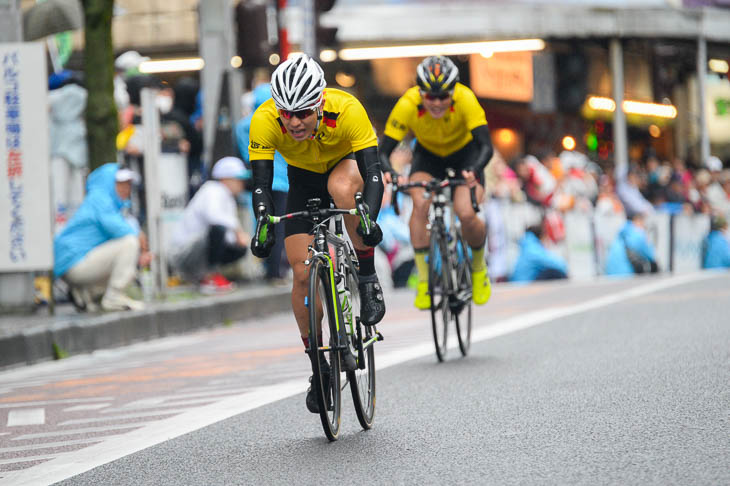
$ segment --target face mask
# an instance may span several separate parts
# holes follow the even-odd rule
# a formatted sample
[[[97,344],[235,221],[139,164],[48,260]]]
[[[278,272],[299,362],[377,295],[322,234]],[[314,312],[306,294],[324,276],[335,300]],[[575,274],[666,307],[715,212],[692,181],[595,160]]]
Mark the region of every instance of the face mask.
[[[170,112],[172,108],[173,104],[173,99],[168,96],[157,96],[155,102],[156,100],[156,105],[159,110],[162,114],[166,114]]]

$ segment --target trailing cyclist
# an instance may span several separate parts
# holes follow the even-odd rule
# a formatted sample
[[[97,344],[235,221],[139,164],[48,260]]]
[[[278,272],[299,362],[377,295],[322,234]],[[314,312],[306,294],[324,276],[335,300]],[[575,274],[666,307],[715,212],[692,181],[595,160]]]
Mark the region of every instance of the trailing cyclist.
[[[383,192],[383,185],[377,151],[377,138],[364,107],[355,97],[343,91],[326,87],[324,73],[318,63],[304,54],[281,63],[272,75],[271,88],[272,99],[265,102],[255,111],[251,124],[249,148],[254,184],[253,202],[255,208],[264,207],[267,215],[275,214],[272,199],[273,162],[275,150],[287,161],[289,185],[286,213],[304,210],[308,199],[319,198],[323,207],[329,207],[331,199],[339,209],[355,208],[355,192],[363,192],[372,226],[371,232],[365,236],[357,216],[345,216],[345,225],[359,259],[359,289],[361,300],[361,319],[364,325],[374,325],[381,321],[385,313],[385,303],[374,265],[374,247],[382,240],[382,232],[376,222]],[[308,285],[308,268],[305,264],[312,239],[310,232],[312,225],[305,221],[293,219],[285,221],[285,247],[288,260],[293,270],[292,307],[305,348],[309,349],[309,316],[305,301]],[[268,229],[264,242],[254,238],[251,245],[251,252],[259,258],[266,258],[275,242],[273,227]],[[309,388],[306,401],[307,407],[312,413],[320,413],[313,387]],[[352,371],[356,368],[356,359],[349,350],[342,357],[342,368]],[[329,369],[326,361],[320,365]]]
[[[491,158],[493,150],[485,113],[473,92],[459,81],[459,70],[448,57],[433,56],[425,59],[417,67],[417,86],[412,87],[398,100],[387,121],[384,135],[379,148],[379,154],[386,184],[399,177],[390,164],[390,154],[396,146],[411,131],[417,140],[409,178],[411,182],[445,178],[447,167],[459,171],[468,184],[455,188],[453,196],[454,209],[461,222],[463,234],[472,251],[472,270],[473,302],[478,305],[486,304],[490,296],[491,290],[484,253],[486,234],[485,224],[477,215],[471,205],[470,188],[476,187],[477,201],[482,202],[484,191],[482,179],[484,168]],[[409,224],[418,277],[417,292],[414,304],[418,309],[430,309],[431,300],[428,290],[428,265],[426,258],[429,248],[429,236],[427,226],[430,200],[424,198],[424,189],[414,188],[411,192],[413,210]]]

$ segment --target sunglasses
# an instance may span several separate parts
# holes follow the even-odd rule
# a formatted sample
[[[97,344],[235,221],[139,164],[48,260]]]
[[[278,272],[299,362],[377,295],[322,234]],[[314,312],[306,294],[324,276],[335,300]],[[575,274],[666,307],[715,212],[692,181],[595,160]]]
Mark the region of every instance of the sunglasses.
[[[450,92],[447,92],[438,94],[428,93],[422,93],[423,97],[428,100],[431,101],[437,101],[435,100],[441,101],[445,100],[451,97],[452,93]]]
[[[313,109],[302,110],[296,111],[291,111],[280,109],[279,108],[279,112],[282,117],[288,120],[294,117],[299,118],[297,119],[303,120],[311,115],[316,111]]]

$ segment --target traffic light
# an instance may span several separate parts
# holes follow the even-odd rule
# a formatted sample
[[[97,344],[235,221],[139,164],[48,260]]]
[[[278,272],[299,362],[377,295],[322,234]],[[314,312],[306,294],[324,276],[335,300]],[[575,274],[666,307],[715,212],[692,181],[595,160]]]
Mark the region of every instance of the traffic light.
[[[586,56],[580,51],[575,50],[568,53],[560,53],[556,55],[557,97],[557,106],[560,111],[570,113],[578,112],[582,106],[587,96],[587,80],[588,62]]]
[[[236,46],[237,54],[242,58],[244,67],[264,67],[269,66],[269,57],[273,54],[278,52],[278,37],[276,32],[269,32],[270,22],[267,22],[269,5],[243,0],[235,6],[235,21],[237,29],[237,42]],[[272,5],[273,11],[276,16],[275,6]]]
[[[316,44],[317,52],[323,49],[337,47],[336,35],[338,30],[338,27],[324,27],[320,25],[320,14],[328,11],[332,9],[336,0],[315,0]]]

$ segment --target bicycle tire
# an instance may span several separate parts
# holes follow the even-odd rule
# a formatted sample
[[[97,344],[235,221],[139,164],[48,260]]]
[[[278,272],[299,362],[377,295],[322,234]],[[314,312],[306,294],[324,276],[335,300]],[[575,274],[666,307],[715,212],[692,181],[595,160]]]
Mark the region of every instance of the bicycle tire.
[[[462,355],[466,357],[470,349],[472,325],[472,310],[473,306],[472,297],[471,260],[468,248],[460,231],[456,231],[456,235],[457,281],[456,285],[458,302],[456,302],[455,321],[458,344]]]
[[[332,285],[329,274],[330,267],[328,262],[322,257],[315,257],[310,266],[308,303],[310,328],[310,352],[316,351],[317,355],[311,360],[314,376],[312,383],[313,390],[316,386],[316,393],[320,417],[325,434],[330,441],[338,440],[341,420],[341,370],[340,353],[336,348],[338,311],[336,303],[333,299]],[[323,372],[319,357],[323,353],[330,364],[330,372],[326,378]],[[321,328],[321,335],[318,331],[318,324]],[[326,383],[325,387],[320,385]]]
[[[452,318],[451,310],[449,304],[449,291],[451,287],[450,263],[447,252],[445,238],[445,230],[435,224],[431,231],[429,254],[429,292],[431,299],[430,311],[431,311],[432,328],[436,353],[439,362],[443,362],[446,357],[449,322]]]
[[[357,325],[356,332],[351,336],[353,348],[358,358],[358,369],[354,371],[348,371],[347,376],[350,386],[354,406],[358,420],[363,429],[367,430],[371,428],[374,420],[376,397],[376,381],[374,348],[372,344],[363,350],[362,346],[374,337],[373,329],[369,326]],[[350,291],[350,304],[352,308],[352,315],[359,317],[360,313],[360,301],[358,287],[353,276],[348,277],[348,287]]]

